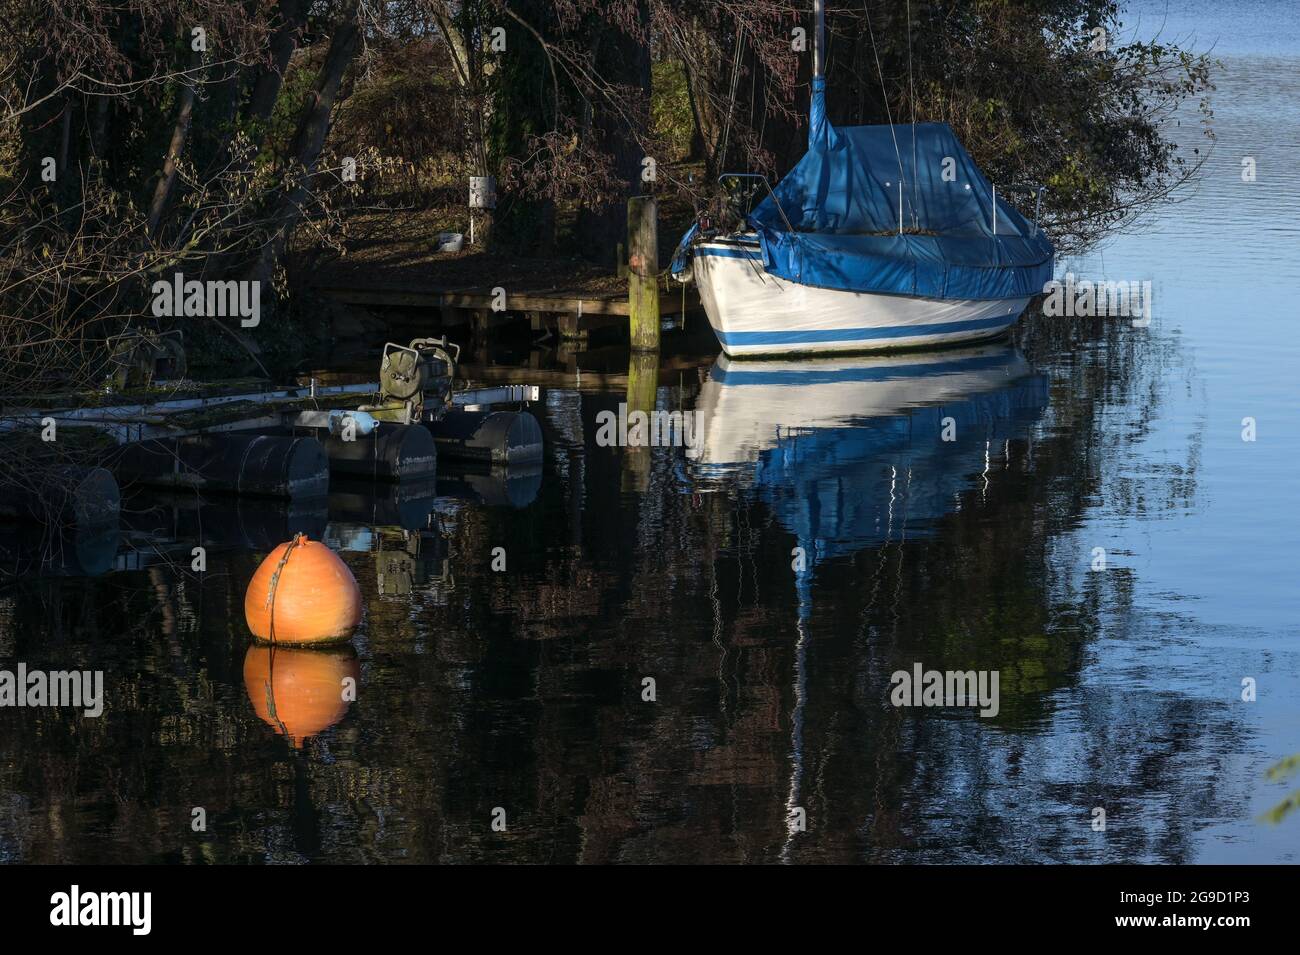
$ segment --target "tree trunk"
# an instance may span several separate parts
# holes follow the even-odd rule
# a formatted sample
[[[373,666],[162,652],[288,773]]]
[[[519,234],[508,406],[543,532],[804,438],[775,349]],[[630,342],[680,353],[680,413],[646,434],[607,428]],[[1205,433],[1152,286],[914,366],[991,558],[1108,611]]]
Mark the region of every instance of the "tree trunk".
[[[65,96],[62,117],[59,154],[56,166],[58,178],[63,179],[68,164],[71,133],[72,102],[70,97]]]
[[[718,166],[720,159],[717,152],[721,144],[723,120],[716,105],[729,97],[729,71],[723,68],[731,63],[730,55],[724,55],[712,31],[703,27],[697,18],[693,18],[689,25],[679,30],[678,45],[687,79],[689,98],[696,130],[706,167],[705,173],[708,181],[715,179],[719,172]]]
[[[686,90],[693,123],[687,159],[692,162],[706,159],[707,155],[699,104],[696,99],[693,72],[688,59],[683,56],[681,60],[686,81]]]
[[[148,233],[156,238],[176,180],[179,158],[185,147],[191,123],[197,78],[190,77],[182,87],[175,121],[168,149],[150,205],[148,217]],[[197,52],[191,55],[191,70],[202,62]]]
[[[263,282],[264,287],[269,283],[275,264],[283,254],[290,234],[299,217],[309,194],[309,183],[329,129],[331,115],[343,76],[356,54],[361,40],[357,0],[351,0],[346,9],[343,18],[333,32],[328,50],[312,92],[308,96],[304,114],[289,149],[290,162],[298,167],[299,181],[280,199],[272,219],[279,224],[271,237],[263,246],[252,277]]]
[[[264,122],[269,119],[283,84],[284,76],[306,22],[308,0],[280,0],[279,5],[280,22],[272,36],[270,43],[271,65],[260,73],[254,85],[248,108],[248,116]],[[259,142],[264,132],[259,130],[257,136]]]
[[[91,153],[95,158],[102,159],[107,155],[107,135],[110,99],[106,96],[93,97],[94,101],[93,117],[90,130],[90,147]],[[88,106],[86,112],[91,113]]]
[[[637,0],[638,19],[646,35],[639,38],[612,31],[601,52],[599,73],[614,87],[621,85],[638,91],[633,102],[628,102],[622,115],[603,100],[594,100],[596,109],[592,119],[592,134],[596,136],[602,148],[612,156],[615,176],[623,183],[622,194],[600,207],[582,209],[577,221],[578,242],[583,254],[592,260],[614,265],[609,259],[617,245],[625,240],[627,198],[646,192],[650,185],[641,181],[644,140],[650,125],[651,63],[649,43],[649,0]]]

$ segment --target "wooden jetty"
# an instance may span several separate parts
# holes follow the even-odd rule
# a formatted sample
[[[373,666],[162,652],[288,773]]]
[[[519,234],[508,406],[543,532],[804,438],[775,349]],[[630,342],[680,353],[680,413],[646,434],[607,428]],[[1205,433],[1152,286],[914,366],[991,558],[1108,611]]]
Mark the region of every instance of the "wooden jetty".
[[[629,326],[630,308],[626,289],[604,290],[580,287],[511,289],[506,286],[447,288],[431,284],[413,284],[409,279],[386,282],[382,277],[370,283],[331,282],[314,286],[316,293],[347,305],[413,308],[427,309],[439,316],[441,330],[469,326],[476,335],[510,323],[527,321],[534,332],[549,332],[563,339],[582,339],[591,329]],[[699,309],[698,295],[693,287],[677,287],[656,298],[661,322]],[[495,292],[496,287],[504,290],[504,295]]]
[[[576,259],[518,257],[491,253],[472,246],[457,252],[432,252],[411,241],[390,245],[386,253],[368,257],[365,250],[331,263],[326,278],[317,278],[311,288],[322,297],[345,305],[426,310],[439,316],[440,330],[468,326],[477,338],[500,326],[527,321],[534,332],[549,332],[565,340],[583,340],[591,329],[614,327],[627,329],[633,349],[657,349],[661,323],[700,309],[696,288],[669,279],[662,267],[657,236],[658,205],[652,196],[637,196],[628,202],[628,246],[617,248],[615,269]]]

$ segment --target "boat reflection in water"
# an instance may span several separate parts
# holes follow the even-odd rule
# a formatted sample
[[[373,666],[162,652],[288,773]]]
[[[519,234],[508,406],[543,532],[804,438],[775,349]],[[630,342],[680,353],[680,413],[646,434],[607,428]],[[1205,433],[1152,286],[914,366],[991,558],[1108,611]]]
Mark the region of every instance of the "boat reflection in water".
[[[720,354],[695,404],[700,438],[686,453],[695,490],[741,485],[757,496],[799,543],[793,562],[799,610],[794,633],[794,678],[787,805],[790,813],[782,856],[787,862],[799,830],[797,808],[803,804],[805,711],[808,701],[807,675],[813,577],[818,563],[894,540],[928,536],[936,521],[959,506],[959,495],[980,480],[1013,438],[1025,437],[1047,404],[1047,383],[1013,347],[1004,344],[941,352],[777,362],[733,361]]]
[[[809,571],[818,562],[889,540],[905,526],[910,537],[925,533],[925,526],[957,507],[957,496],[986,470],[990,453],[1000,452],[1007,441],[1024,436],[1047,404],[1047,382],[1012,345],[1003,344],[949,351],[795,361],[733,361],[720,354],[703,385],[696,406],[699,441],[686,452],[694,489],[707,490],[721,483],[750,487],[803,546]]]

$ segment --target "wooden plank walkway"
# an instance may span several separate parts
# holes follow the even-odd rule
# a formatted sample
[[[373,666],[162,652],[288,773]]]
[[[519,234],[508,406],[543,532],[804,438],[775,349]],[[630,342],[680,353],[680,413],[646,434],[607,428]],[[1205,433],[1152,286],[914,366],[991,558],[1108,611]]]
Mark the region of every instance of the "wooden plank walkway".
[[[325,284],[315,286],[315,291],[345,304],[461,310],[469,312],[491,312],[498,298],[491,288],[451,289],[428,287]],[[527,290],[515,292],[506,290],[504,312],[520,314],[535,312],[544,315],[605,316],[628,316],[629,309],[626,291],[545,290]],[[660,297],[660,315],[676,315],[682,312],[683,295],[679,288],[672,288]],[[685,308],[689,312],[699,307],[698,292],[690,285],[685,292]]]

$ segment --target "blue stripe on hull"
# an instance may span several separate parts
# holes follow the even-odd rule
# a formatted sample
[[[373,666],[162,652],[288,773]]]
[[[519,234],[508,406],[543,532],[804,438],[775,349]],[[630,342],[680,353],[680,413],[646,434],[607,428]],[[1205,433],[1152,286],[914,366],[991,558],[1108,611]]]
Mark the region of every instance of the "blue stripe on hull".
[[[762,258],[758,247],[752,247],[752,251],[739,248],[700,248],[695,251],[696,256],[709,257],[732,258],[743,258],[761,262]]]
[[[1009,352],[999,352],[994,354],[949,361],[919,362],[915,364],[836,368],[823,368],[810,364],[800,368],[764,369],[763,362],[733,365],[729,367],[715,366],[710,371],[711,379],[723,384],[734,385],[799,385],[850,382],[884,381],[947,374],[967,373],[1008,366]]]
[[[1017,316],[1013,314],[986,318],[921,325],[892,326],[837,329],[815,329],[784,331],[768,331],[724,332],[715,328],[715,333],[723,346],[795,345],[834,342],[863,342],[907,338],[922,338],[971,331],[989,330],[1012,325]]]

